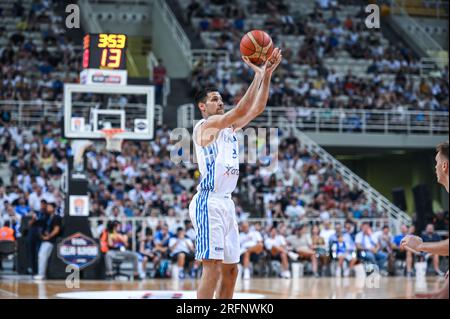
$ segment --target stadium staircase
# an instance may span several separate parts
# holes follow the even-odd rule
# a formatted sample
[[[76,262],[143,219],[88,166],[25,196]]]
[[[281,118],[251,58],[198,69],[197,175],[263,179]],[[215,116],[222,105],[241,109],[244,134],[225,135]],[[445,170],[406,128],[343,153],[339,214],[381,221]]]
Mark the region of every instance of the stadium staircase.
[[[363,191],[369,203],[375,202],[378,208],[386,214],[389,219],[391,228],[397,232],[399,232],[402,224],[410,225],[412,222],[411,217],[392,203],[369,184],[353,172],[347,167],[330,154],[318,144],[301,131],[296,126],[285,126],[284,128],[291,131],[301,142],[302,145],[312,154],[317,154],[322,161],[332,164],[334,169],[341,175],[343,179],[350,187],[350,188],[355,187]],[[283,123],[288,123],[288,121],[280,121]]]
[[[186,19],[186,13],[177,0],[167,0],[167,3],[178,21],[182,27],[185,31],[191,43],[191,49],[202,49],[205,47],[198,32],[194,28]]]
[[[416,16],[429,16],[434,11],[434,18],[445,18],[445,15],[449,16],[444,9],[424,7],[419,7],[416,1],[407,1],[392,0],[390,8],[390,16],[386,19],[386,23],[400,36],[405,40],[408,44],[419,56],[430,59],[434,59],[441,67],[444,65],[448,65],[448,51],[435,39],[429,34],[430,28],[424,27],[419,21]],[[447,34],[448,32],[448,19],[447,21]]]

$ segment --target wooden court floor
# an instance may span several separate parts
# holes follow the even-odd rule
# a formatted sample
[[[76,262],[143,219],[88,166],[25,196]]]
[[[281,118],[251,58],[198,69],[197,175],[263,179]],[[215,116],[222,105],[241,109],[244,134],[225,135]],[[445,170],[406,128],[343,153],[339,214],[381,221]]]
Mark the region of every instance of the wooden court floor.
[[[293,279],[261,278],[253,278],[249,280],[239,280],[236,286],[236,293],[238,298],[256,298],[333,299],[397,299],[414,298],[415,293],[438,290],[443,284],[443,278],[429,277],[419,280],[415,278],[397,277],[382,277],[377,281],[358,280],[354,278],[332,278],[328,277],[318,278],[304,277]],[[113,298],[119,298],[123,299],[136,298],[136,293],[144,298],[153,294],[147,291],[156,291],[159,298],[174,298],[167,291],[179,292],[178,297],[182,294],[186,298],[193,298],[199,280],[187,279],[183,280],[161,279],[149,279],[131,282],[123,281],[102,281],[80,280],[79,287],[67,287],[64,280],[33,281],[29,276],[2,276],[0,280],[0,298],[7,298],[48,299],[61,298],[60,294],[75,293],[82,298],[111,298],[111,295],[84,295],[88,292],[94,293],[103,292],[108,294],[116,293]]]

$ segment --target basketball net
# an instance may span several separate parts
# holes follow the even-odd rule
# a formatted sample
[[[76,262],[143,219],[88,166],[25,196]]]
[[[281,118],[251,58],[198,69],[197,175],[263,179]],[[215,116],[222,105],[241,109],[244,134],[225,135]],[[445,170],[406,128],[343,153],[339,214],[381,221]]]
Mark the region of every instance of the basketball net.
[[[106,144],[106,149],[109,151],[117,152],[121,152],[123,138],[117,137],[116,135],[125,131],[125,130],[118,128],[111,128],[107,129],[103,129],[99,131],[105,136]]]

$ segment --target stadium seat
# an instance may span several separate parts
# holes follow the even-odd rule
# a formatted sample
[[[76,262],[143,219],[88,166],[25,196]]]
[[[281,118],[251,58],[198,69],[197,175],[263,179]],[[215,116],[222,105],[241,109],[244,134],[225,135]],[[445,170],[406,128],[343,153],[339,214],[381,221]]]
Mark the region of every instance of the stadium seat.
[[[12,255],[13,255],[14,260],[13,258],[14,265],[13,267],[15,270],[16,266],[16,245],[14,241],[4,240],[5,241],[0,241],[0,262],[4,257],[8,257]]]
[[[115,256],[112,261],[113,265],[113,278],[120,277],[126,277],[128,281],[130,279],[130,275],[121,272],[121,266],[122,264],[125,260],[125,258],[121,256]]]

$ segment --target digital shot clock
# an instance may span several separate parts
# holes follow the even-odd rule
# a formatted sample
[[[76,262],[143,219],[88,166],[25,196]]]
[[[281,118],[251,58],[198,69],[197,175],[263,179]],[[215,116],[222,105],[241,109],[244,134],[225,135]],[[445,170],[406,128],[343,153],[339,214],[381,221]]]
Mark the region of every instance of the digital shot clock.
[[[97,69],[120,70],[126,70],[126,48],[127,36],[123,34],[99,33],[101,34],[86,34],[83,40],[83,69]]]

